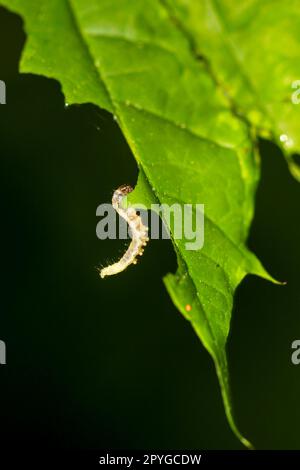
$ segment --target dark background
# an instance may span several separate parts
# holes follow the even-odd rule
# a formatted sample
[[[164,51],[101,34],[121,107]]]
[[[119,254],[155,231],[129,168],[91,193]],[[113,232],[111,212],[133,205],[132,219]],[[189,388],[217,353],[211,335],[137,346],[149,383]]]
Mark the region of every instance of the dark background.
[[[142,449],[238,449],[242,447],[232,433],[226,421],[213,363],[189,325],[171,303],[161,280],[164,274],[177,268],[170,240],[151,241],[140,263],[119,276],[102,281],[94,267],[117,258],[124,250],[124,241],[99,241],[95,234],[97,205],[110,200],[113,189],[124,183],[136,184],[137,168],[133,157],[116,124],[109,114],[89,104],[65,108],[59,83],[39,76],[18,74],[18,64],[25,37],[20,18],[0,8],[0,78],[7,84],[7,104],[0,106],[0,167],[2,258],[0,337],[7,345],[7,365],[0,368],[0,448],[10,444],[69,449],[111,448]],[[262,178],[257,192],[256,213],[248,244],[276,278],[289,282],[284,288],[254,277],[247,277],[237,291],[228,350],[236,415],[241,431],[260,449],[300,449],[300,368],[291,364],[291,342],[300,338],[299,237],[300,230],[299,209],[300,184],[292,180],[279,149],[267,142],[261,142]]]

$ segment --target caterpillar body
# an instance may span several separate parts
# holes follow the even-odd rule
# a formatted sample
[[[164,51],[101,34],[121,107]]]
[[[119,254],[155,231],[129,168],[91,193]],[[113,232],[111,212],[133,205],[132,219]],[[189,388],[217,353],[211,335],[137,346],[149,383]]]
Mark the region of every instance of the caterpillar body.
[[[132,233],[132,240],[128,248],[120,260],[113,264],[101,269],[100,274],[101,278],[108,276],[117,274],[125,270],[129,265],[137,263],[137,256],[142,255],[144,251],[144,248],[149,240],[148,235],[148,228],[142,222],[141,218],[137,213],[134,208],[122,208],[122,199],[134,189],[128,185],[121,185],[114,193],[112,199],[112,204],[117,213],[128,223]]]

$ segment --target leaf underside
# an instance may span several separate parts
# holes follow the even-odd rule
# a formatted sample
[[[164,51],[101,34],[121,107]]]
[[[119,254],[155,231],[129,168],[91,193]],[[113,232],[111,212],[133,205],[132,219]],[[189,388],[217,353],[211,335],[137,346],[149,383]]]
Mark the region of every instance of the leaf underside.
[[[246,241],[253,214],[255,190],[259,176],[259,167],[254,141],[255,133],[267,131],[278,139],[283,132],[293,139],[293,150],[298,151],[300,145],[293,116],[288,122],[288,104],[283,105],[287,73],[280,54],[268,56],[265,75],[260,51],[253,54],[252,38],[259,33],[259,40],[271,48],[271,42],[264,34],[263,16],[269,13],[271,1],[248,0],[237,8],[237,3],[229,0],[196,2],[192,0],[49,0],[43,3],[32,0],[0,0],[1,4],[22,15],[27,39],[21,62],[21,71],[39,74],[59,80],[68,104],[91,102],[113,113],[136,159],[140,170],[138,184],[130,200],[148,205],[152,202],[190,204],[203,203],[205,207],[205,244],[199,252],[185,250],[185,240],[173,240],[178,260],[178,273],[165,276],[165,285],[175,305],[190,323],[215,362],[228,421],[233,431],[247,447],[251,444],[240,434],[233,417],[225,347],[229,331],[234,291],[246,274],[251,273],[272,280],[255,256],[246,248]],[[278,78],[272,77],[268,97],[263,99],[269,72],[277,60]],[[272,25],[266,20],[266,35],[279,23],[274,12]],[[258,82],[253,86],[253,77],[258,69]],[[289,70],[292,82],[294,69],[291,64]],[[253,26],[255,14],[259,19],[258,25]],[[282,93],[274,98],[271,90]],[[187,313],[186,305],[192,306]]]

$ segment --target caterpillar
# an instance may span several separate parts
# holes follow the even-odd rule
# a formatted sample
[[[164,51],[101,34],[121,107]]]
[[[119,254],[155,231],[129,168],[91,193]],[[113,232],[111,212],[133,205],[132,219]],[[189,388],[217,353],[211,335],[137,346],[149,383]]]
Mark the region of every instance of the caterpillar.
[[[123,185],[113,192],[112,205],[116,211],[128,224],[132,232],[132,240],[128,248],[120,260],[113,264],[101,269],[100,274],[101,278],[108,276],[117,274],[125,270],[129,265],[137,263],[137,256],[143,254],[144,248],[149,240],[148,235],[148,228],[142,222],[141,218],[137,213],[133,207],[127,208],[122,208],[122,199],[128,194],[134,190],[130,185]]]

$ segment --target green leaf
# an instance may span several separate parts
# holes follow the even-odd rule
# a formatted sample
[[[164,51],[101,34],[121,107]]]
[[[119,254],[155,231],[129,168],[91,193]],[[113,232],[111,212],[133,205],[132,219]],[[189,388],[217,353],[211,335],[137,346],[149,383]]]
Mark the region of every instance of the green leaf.
[[[253,212],[255,190],[259,175],[258,163],[249,126],[233,112],[231,103],[213,78],[205,61],[198,60],[185,33],[162,3],[154,0],[51,0],[44,2],[33,0],[1,0],[2,4],[23,15],[28,38],[21,62],[21,71],[41,74],[59,79],[68,103],[81,103],[90,101],[114,113],[140,168],[138,185],[131,198],[131,202],[139,202],[148,205],[153,201],[165,204],[205,203],[205,242],[202,250],[188,251],[185,246],[186,240],[173,239],[178,261],[177,274],[167,274],[165,284],[175,305],[188,320],[215,362],[228,420],[234,432],[245,445],[251,446],[238,430],[233,417],[229,386],[228,369],[225,348],[229,331],[234,291],[245,275],[251,273],[271,279],[255,256],[248,251],[245,244]]]
[[[247,119],[255,128],[258,135],[272,138],[283,150],[293,175],[300,181],[300,168],[292,157],[292,153],[300,153],[300,139],[299,128],[300,106],[292,102],[292,95],[300,85],[295,83],[300,77],[300,57],[299,53],[300,33],[299,0],[293,0],[286,3],[279,0],[244,0],[239,3],[235,0],[164,0],[174,20],[190,40],[195,54],[204,56],[215,79],[230,99],[235,112]]]

